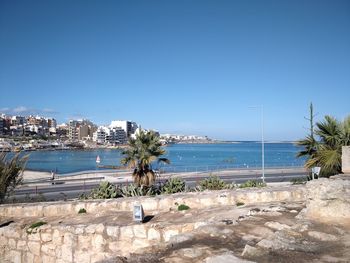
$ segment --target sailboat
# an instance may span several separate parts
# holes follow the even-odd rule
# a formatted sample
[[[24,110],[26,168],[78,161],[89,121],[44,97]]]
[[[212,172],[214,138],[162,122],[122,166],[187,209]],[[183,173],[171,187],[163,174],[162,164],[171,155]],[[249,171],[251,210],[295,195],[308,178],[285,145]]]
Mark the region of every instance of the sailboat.
[[[101,161],[99,155],[98,155],[96,159],[96,163],[99,164]]]

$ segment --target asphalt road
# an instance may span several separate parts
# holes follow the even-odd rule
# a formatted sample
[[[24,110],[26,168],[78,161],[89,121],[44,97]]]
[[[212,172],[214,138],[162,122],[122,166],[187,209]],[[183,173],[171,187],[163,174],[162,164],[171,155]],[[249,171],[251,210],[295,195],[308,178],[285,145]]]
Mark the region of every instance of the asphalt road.
[[[18,202],[19,201],[31,198],[38,198],[48,200],[61,200],[65,199],[76,198],[83,193],[89,193],[94,188],[99,185],[99,181],[89,182],[82,181],[78,182],[74,182],[55,184],[39,184],[35,186],[26,186],[15,190],[14,196]],[[275,173],[265,173],[265,180],[267,183],[278,182],[290,182],[292,179],[297,178],[305,177],[306,173],[304,172],[292,172]],[[222,179],[227,183],[231,183],[233,182],[238,184],[243,183],[248,180],[261,178],[261,174],[244,173],[240,174],[227,174],[219,176]],[[183,177],[189,187],[195,186],[201,180],[208,177],[208,175],[198,174],[196,175]],[[119,185],[124,185],[128,183],[125,178],[119,178],[120,182]],[[160,177],[157,182],[166,180],[166,178],[162,178]]]

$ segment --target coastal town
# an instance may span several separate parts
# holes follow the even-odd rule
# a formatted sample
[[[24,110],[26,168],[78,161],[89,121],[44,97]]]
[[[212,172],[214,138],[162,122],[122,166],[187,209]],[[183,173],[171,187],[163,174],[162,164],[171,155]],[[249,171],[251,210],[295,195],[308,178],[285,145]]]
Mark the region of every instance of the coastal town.
[[[71,120],[67,123],[57,124],[57,120],[51,117],[35,116],[31,115],[25,116],[0,114],[0,151],[27,151],[44,149],[45,150],[60,150],[77,148],[82,149],[107,148],[117,148],[125,146],[129,138],[135,138],[141,129],[146,130],[134,121],[124,120],[114,120],[108,125],[99,126],[87,119]],[[210,143],[215,141],[206,136],[190,135],[161,134],[157,131],[154,131],[160,136],[160,140],[163,145],[178,143]]]

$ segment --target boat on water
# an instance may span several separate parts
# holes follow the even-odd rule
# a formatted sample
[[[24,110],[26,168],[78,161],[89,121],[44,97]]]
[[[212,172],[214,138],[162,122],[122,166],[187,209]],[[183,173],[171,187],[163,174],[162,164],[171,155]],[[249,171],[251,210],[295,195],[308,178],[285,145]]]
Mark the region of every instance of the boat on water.
[[[99,164],[100,164],[101,161],[99,155],[98,155],[96,159],[96,163]]]

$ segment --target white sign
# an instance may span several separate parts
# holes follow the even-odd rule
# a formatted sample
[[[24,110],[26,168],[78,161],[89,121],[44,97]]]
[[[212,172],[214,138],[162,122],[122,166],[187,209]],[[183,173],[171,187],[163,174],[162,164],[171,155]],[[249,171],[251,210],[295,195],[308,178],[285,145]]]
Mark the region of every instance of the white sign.
[[[142,205],[134,205],[133,210],[133,217],[134,221],[142,222],[144,218],[144,213]]]

